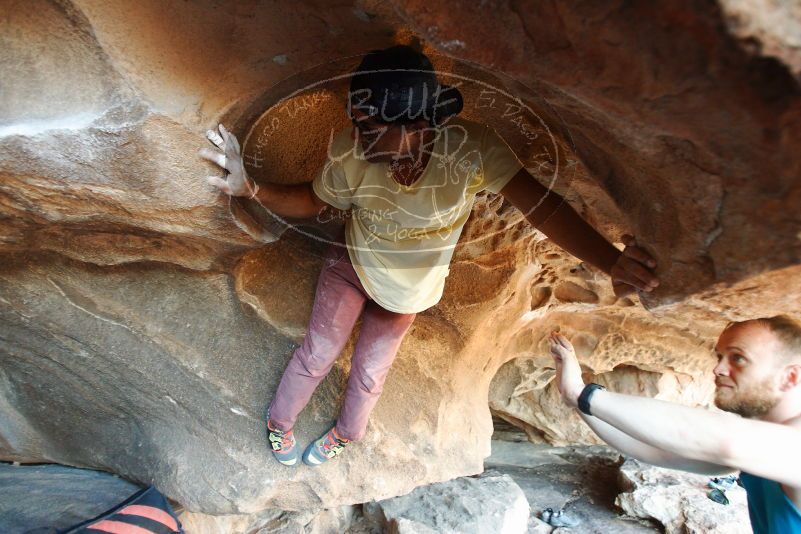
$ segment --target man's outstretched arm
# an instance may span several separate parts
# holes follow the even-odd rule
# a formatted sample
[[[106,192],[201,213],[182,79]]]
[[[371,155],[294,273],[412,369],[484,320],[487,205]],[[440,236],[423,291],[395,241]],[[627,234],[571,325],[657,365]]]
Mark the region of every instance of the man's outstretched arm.
[[[636,246],[632,239],[625,242],[626,248],[622,253],[591,226],[583,220],[561,196],[542,186],[524,167],[508,182],[499,193],[524,214],[530,223],[545,234],[555,243],[574,256],[595,266],[610,276],[616,295],[623,296],[635,290],[650,291],[660,283],[652,270],[656,265],[654,259],[642,249]]]
[[[580,416],[591,429],[605,442],[622,453],[626,455],[647,463],[667,468],[687,471],[707,475],[718,475],[734,471],[730,467],[716,463],[691,459],[683,455],[670,452],[636,438],[622,431],[597,417],[587,415],[579,411]],[[581,373],[578,361],[575,357],[571,360],[569,353],[572,349],[572,345],[563,337],[565,344],[561,344],[555,333],[550,335],[551,351],[555,361],[557,371],[556,382],[559,389],[569,406],[576,408],[578,403],[568,401],[571,389],[571,381],[575,381],[574,367],[578,367],[578,378],[581,379]],[[583,380],[581,386],[576,383],[572,387],[583,387]]]
[[[598,418],[581,413],[580,415],[590,428],[604,441],[612,447],[624,454],[646,463],[666,468],[692,472],[704,475],[720,475],[732,472],[734,469],[721,464],[690,459],[678,454],[672,453],[636,439],[612,426]]]
[[[745,471],[796,488],[801,486],[801,463],[797,460],[801,447],[801,430],[786,425],[746,419],[730,413],[718,413],[653,399],[598,390],[593,395],[590,403],[593,416],[635,439],[658,449],[693,460],[721,465]],[[556,363],[559,387],[564,399],[569,405],[576,407],[579,396],[584,387],[580,366],[570,342],[558,333],[551,335],[551,351]]]
[[[801,464],[798,460],[801,449],[801,430],[782,424],[746,419],[730,413],[718,413],[700,408],[694,408],[658,400],[598,390],[592,398],[592,412],[594,416],[637,439],[664,450],[693,459],[723,464],[794,487],[801,487]]]

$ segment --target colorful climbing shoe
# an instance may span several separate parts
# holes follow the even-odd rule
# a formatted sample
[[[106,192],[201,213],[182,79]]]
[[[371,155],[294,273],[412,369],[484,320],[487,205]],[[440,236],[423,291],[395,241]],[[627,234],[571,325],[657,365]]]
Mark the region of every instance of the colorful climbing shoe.
[[[545,522],[554,527],[565,527],[569,528],[578,526],[581,522],[577,519],[566,515],[563,510],[555,511],[551,508],[547,508],[541,512],[541,519]]]
[[[342,453],[346,445],[350,443],[350,440],[345,439],[335,434],[335,427],[333,427],[320,438],[310,444],[306,449],[303,455],[303,462],[310,466],[318,466]]]
[[[294,435],[292,430],[284,431],[273,427],[268,418],[267,423],[267,428],[268,440],[272,450],[273,456],[282,464],[288,466],[293,466],[297,464],[298,456],[298,449]]]

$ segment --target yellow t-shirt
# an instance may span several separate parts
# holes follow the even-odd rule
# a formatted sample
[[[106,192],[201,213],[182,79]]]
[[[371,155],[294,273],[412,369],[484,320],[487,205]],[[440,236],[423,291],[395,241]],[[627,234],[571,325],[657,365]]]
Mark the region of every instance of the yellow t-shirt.
[[[477,193],[484,189],[497,194],[523,166],[513,152],[491,127],[455,116],[445,125],[437,128],[437,134],[429,147],[431,157],[422,175],[410,186],[399,185],[392,177],[387,163],[370,163],[365,160],[360,143],[352,139],[350,125],[332,137],[326,163],[313,181],[313,189],[320,199],[340,210],[351,210],[346,222],[346,242],[352,264],[366,291],[375,302],[388,310],[400,313],[416,313],[435,305],[441,298],[452,255]]]

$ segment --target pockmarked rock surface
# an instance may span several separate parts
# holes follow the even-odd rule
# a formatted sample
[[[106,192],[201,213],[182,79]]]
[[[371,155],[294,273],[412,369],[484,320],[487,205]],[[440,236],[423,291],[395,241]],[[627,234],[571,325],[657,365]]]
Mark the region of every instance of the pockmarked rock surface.
[[[645,519],[654,519],[663,525],[667,534],[676,534],[688,532],[711,534],[748,534],[752,532],[748,512],[746,491],[737,484],[725,493],[731,504],[727,505],[718,504],[707,497],[709,477],[651,466],[628,458],[620,467],[620,484],[624,491],[616,498],[616,504],[628,515]]]
[[[634,234],[655,253],[665,282],[648,300],[649,305],[680,303],[699,292],[798,264],[801,245],[798,240],[801,148],[801,95],[794,65],[800,33],[796,9],[786,2],[720,1],[701,5],[694,1],[565,5],[558,2],[502,2],[461,10],[452,3],[423,0],[397,1],[394,6],[421,35],[453,55],[501,70],[543,97],[558,111],[590,179],[607,193],[624,217],[618,222]],[[504,39],[495,46],[485,46],[494,41],[499,27],[505,28]],[[751,22],[752,32],[736,26],[735,19]],[[765,24],[766,16],[785,21],[778,25]]]
[[[556,326],[573,339],[589,374],[623,389],[704,406],[709,401],[712,339],[728,320],[800,310],[801,219],[801,118],[793,24],[734,24],[756,19],[757,5],[747,2],[613,4],[400,2],[222,4],[215,1],[4,0],[0,31],[3,97],[0,101],[0,460],[59,463],[105,470],[156,487],[194,514],[232,515],[330,508],[405,494],[422,485],[479,473],[490,450],[491,411],[526,428],[531,439],[556,443],[589,439],[577,420],[566,418],[555,397],[544,335]],[[264,412],[287,361],[305,330],[325,236],[340,220],[301,221],[279,238],[275,218],[253,203],[230,200],[206,184],[205,177],[220,172],[197,156],[205,131],[222,121],[243,141],[249,170],[261,181],[296,183],[309,181],[324,163],[327,134],[347,123],[337,82],[301,91],[324,75],[343,75],[363,52],[400,42],[415,44],[433,56],[437,68],[481,78],[465,84],[466,116],[487,122],[501,133],[537,178],[561,194],[612,242],[631,232],[657,257],[662,284],[654,296],[616,300],[604,275],[568,256],[521,220],[520,214],[498,196],[481,196],[460,241],[441,303],[419,315],[403,344],[363,441],[320,470],[289,470],[272,462],[266,446]],[[301,442],[315,438],[337,417],[351,345],[296,425]],[[515,112],[515,100],[531,112]]]
[[[522,490],[508,475],[486,473],[476,477],[464,477],[416,489],[407,495],[377,502],[365,503],[363,508],[365,516],[382,525],[385,531],[391,531],[400,534],[429,533],[472,533],[495,532],[509,534],[526,532],[529,516],[529,505]]]

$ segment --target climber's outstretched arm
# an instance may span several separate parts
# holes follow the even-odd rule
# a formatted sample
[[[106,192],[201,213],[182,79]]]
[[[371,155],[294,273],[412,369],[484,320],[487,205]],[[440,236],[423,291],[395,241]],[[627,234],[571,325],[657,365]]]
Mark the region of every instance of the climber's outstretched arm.
[[[311,218],[317,216],[328,204],[321,200],[312,189],[311,182],[293,185],[262,184],[255,198],[261,205],[280,216],[298,218]]]
[[[634,242],[630,236],[624,236],[625,249],[621,252],[581,218],[561,196],[543,186],[523,168],[512,178],[500,192],[511,204],[524,213],[528,221],[566,251],[600,269],[611,277],[615,294],[620,297],[637,290],[650,291],[660,283],[652,271],[656,266],[654,259]]]

